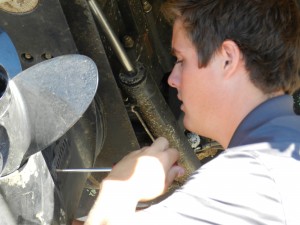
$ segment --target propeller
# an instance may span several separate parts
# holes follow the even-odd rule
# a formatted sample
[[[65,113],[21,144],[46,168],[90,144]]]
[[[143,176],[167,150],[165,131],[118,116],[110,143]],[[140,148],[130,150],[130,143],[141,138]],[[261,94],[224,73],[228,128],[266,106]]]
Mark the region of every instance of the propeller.
[[[81,117],[91,103],[95,96],[98,84],[98,72],[95,63],[89,58],[85,56],[76,54],[70,55],[60,56],[37,64],[23,71],[10,80],[5,70],[0,70],[0,82],[7,79],[7,84],[0,99],[0,133],[2,134],[0,140],[0,164],[1,176],[8,175],[16,170],[32,155],[46,148],[66,133]]]

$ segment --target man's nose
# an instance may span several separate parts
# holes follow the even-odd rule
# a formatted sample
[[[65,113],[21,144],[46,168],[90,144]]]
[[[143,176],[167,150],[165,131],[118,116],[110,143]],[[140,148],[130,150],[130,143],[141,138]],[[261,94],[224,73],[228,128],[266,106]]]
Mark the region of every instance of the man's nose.
[[[179,75],[175,65],[173,68],[172,72],[171,73],[168,78],[168,83],[171,87],[176,88],[178,87],[179,82],[179,78],[178,74]]]

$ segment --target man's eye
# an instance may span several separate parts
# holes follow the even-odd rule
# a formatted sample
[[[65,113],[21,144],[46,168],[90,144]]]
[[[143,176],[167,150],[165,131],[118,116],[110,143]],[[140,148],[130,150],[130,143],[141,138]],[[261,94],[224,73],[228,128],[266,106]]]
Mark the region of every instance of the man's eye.
[[[176,64],[180,64],[184,61],[182,60],[178,60],[174,63]]]

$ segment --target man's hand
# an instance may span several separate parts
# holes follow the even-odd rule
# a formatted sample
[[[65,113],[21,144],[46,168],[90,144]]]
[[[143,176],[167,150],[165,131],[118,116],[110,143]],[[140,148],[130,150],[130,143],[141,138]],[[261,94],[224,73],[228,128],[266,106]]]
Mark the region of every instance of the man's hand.
[[[127,183],[127,187],[131,189],[131,192],[135,194],[138,201],[143,200],[150,200],[162,194],[173,181],[175,178],[184,174],[184,169],[176,164],[176,163],[179,158],[179,154],[177,150],[169,147],[169,143],[166,139],[161,137],[156,140],[150,147],[144,147],[143,149],[135,151],[126,156],[117,164],[113,168],[111,172],[103,182],[103,186],[108,181],[123,181]]]
[[[184,174],[184,169],[176,164],[176,163],[179,158],[179,154],[177,150],[169,147],[168,141],[164,138],[159,138],[150,146],[133,152],[124,157],[120,162],[115,165],[109,175],[103,180],[101,189],[98,197],[91,211],[85,224],[91,225],[102,224],[131,224],[134,212],[138,201],[152,199],[162,194],[173,181],[175,178]]]

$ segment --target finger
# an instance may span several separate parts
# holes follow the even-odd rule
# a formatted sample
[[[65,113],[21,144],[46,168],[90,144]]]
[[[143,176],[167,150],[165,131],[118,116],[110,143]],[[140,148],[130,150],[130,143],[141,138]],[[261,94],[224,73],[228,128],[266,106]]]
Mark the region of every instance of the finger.
[[[136,151],[139,153],[146,151],[149,147],[150,146],[145,146],[140,149]]]
[[[140,149],[142,151],[148,148],[149,148],[149,146],[145,146]]]
[[[151,150],[157,151],[160,152],[158,151],[163,151],[167,149],[169,147],[169,143],[167,139],[163,137],[160,137],[158,138],[154,141],[150,147]]]
[[[139,149],[141,150],[135,150],[130,152],[126,155],[123,157],[123,159],[133,157],[135,155],[141,154],[139,153],[144,149]]]
[[[161,154],[160,159],[163,165],[164,165],[165,171],[168,171],[178,160],[180,156],[178,151],[176,149],[172,148],[168,148],[163,152]]]
[[[184,175],[185,173],[184,167],[183,169],[182,167],[175,165],[177,166],[172,166],[166,175],[166,179],[165,182],[166,188],[170,186],[174,180],[175,179],[179,177]]]
[[[72,225],[83,225],[84,223],[84,222],[76,220],[73,220],[72,223]]]

